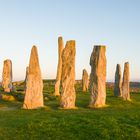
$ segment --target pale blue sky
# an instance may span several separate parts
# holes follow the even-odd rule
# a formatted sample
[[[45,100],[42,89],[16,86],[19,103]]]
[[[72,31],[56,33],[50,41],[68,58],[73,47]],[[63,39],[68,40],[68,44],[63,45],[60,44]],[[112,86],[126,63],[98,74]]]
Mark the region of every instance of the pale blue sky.
[[[114,76],[116,64],[120,63],[123,71],[123,65],[125,61],[129,61],[131,68],[131,80],[140,80],[140,0],[23,0],[0,0],[0,81],[3,65],[3,60],[8,58],[12,60],[13,64],[13,72],[14,80],[19,80],[24,79],[26,66],[28,65],[30,52],[32,45],[37,45],[39,54],[40,62],[43,78],[56,78],[57,58],[57,39],[59,35],[63,36],[64,41],[75,39],[77,52],[76,59],[76,78],[81,79],[82,69],[86,68],[90,74],[90,69],[89,62],[90,56],[93,49],[93,45],[97,45],[102,44],[107,46],[107,59],[108,63],[107,68],[107,80],[114,80]]]

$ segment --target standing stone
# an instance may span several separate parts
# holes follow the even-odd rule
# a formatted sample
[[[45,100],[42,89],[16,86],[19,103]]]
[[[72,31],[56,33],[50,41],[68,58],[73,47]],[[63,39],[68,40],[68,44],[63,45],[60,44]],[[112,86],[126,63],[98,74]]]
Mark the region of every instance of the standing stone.
[[[96,108],[105,106],[106,96],[106,62],[107,64],[106,59],[106,54],[105,56],[106,48],[105,46],[104,46],[94,46],[93,52],[92,52],[90,60],[91,69],[90,80],[90,87],[91,99],[89,107],[91,107]]]
[[[86,69],[83,70],[82,79],[82,86],[83,92],[88,91],[89,80],[87,71],[86,70]]]
[[[55,87],[55,91],[54,95],[56,96],[60,96],[60,84],[61,80],[62,66],[62,59],[61,55],[62,57],[62,53],[64,46],[63,39],[64,38],[60,37],[58,39],[58,60],[57,73]]]
[[[114,96],[116,96],[121,97],[122,95],[122,79],[121,72],[121,68],[119,64],[117,64],[116,69],[115,78],[114,91]]]
[[[29,72],[29,67],[27,65],[26,70],[25,83],[27,80],[27,79]]]
[[[26,85],[25,97],[23,107],[25,109],[35,109],[41,107],[45,106],[43,104],[43,92],[42,94],[43,87],[43,83],[42,79],[41,72],[40,68],[38,54],[36,45],[35,47],[34,45],[31,51],[29,66],[28,74],[27,78]]]
[[[62,78],[61,76],[62,80],[62,87],[61,102],[60,104],[62,108],[67,109],[71,109],[75,108],[75,101],[76,97],[75,90],[74,84],[75,86],[75,56],[76,54],[75,41],[73,40],[69,41],[67,41],[66,46],[63,50],[62,55]]]
[[[122,87],[122,96],[124,100],[130,100],[130,96],[129,87],[130,82],[129,84],[130,80],[130,77],[129,64],[127,61],[124,66],[123,80]]]
[[[12,89],[12,64],[11,60],[8,59],[4,61],[3,71],[2,78],[2,86],[5,92],[10,92]]]
[[[25,84],[24,91],[26,91],[26,89],[28,78],[29,71],[29,67],[27,65],[26,70],[26,74],[25,78],[24,83]]]

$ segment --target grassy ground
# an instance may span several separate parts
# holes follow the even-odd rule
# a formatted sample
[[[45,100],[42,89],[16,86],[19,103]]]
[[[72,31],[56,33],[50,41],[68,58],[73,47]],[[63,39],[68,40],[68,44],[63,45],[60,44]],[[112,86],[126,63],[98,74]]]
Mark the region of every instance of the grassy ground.
[[[110,105],[106,108],[98,109],[90,109],[86,106],[88,106],[90,96],[89,93],[85,93],[81,92],[80,88],[77,86],[77,97],[76,104],[78,108],[77,110],[64,110],[58,109],[59,105],[59,98],[55,98],[50,94],[53,93],[53,84],[48,88],[47,84],[45,83],[44,93],[47,98],[45,101],[46,108],[37,110],[24,110],[20,109],[22,105],[22,101],[17,101],[9,102],[0,100],[0,140],[60,140],[107,140],[105,139],[117,140],[121,139],[126,140],[132,139],[130,140],[140,139],[140,93],[131,93],[132,102],[123,101],[121,98],[117,98],[113,96],[113,92],[109,90],[107,92],[107,105]]]

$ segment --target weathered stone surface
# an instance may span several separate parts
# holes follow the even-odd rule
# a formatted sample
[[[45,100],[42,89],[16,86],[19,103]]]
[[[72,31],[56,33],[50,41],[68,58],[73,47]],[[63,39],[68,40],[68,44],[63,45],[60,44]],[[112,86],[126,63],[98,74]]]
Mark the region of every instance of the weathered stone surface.
[[[130,77],[129,64],[127,61],[124,66],[123,80],[122,87],[122,96],[124,100],[130,100],[130,94],[129,89],[130,91],[129,87],[130,81]]]
[[[88,91],[89,81],[89,77],[87,72],[85,68],[83,71],[82,78],[82,88],[84,92],[87,91]]]
[[[89,107],[94,107],[92,108],[101,107],[105,106],[106,98],[106,54],[105,56],[106,51],[106,47],[104,46],[94,46],[93,52],[92,52],[90,60],[91,69],[90,80],[90,87],[91,99]]]
[[[75,42],[74,40],[70,40],[72,41],[67,41],[66,46],[63,50],[62,55],[62,78],[61,76],[62,80],[62,87],[61,102],[60,104],[62,108],[66,109],[70,109],[75,108],[75,101],[76,97],[74,83],[75,85],[75,57],[76,53]]]
[[[121,67],[118,63],[116,67],[115,78],[114,91],[114,95],[120,97],[122,96],[122,78],[121,71]]]
[[[40,68],[38,54],[36,45],[35,47],[34,45],[31,51],[29,66],[29,69],[27,79],[26,86],[25,97],[23,107],[25,109],[35,109],[41,107],[45,106],[43,104],[43,95],[42,91],[43,89],[43,83],[42,79],[41,72]]]
[[[2,80],[2,86],[5,92],[10,92],[12,89],[12,64],[11,60],[8,59],[4,61],[3,69]]]
[[[60,96],[60,84],[61,80],[62,66],[62,59],[61,55],[62,57],[62,53],[64,46],[63,39],[64,38],[60,37],[58,39],[58,60],[57,73],[55,87],[55,91],[54,95],[56,96]]]

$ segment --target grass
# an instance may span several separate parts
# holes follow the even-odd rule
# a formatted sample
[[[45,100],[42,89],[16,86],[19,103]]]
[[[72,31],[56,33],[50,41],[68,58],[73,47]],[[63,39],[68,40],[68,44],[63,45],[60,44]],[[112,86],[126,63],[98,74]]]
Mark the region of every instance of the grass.
[[[120,98],[113,97],[113,91],[107,89],[107,105],[110,105],[106,108],[94,109],[90,109],[87,107],[89,103],[90,96],[89,92],[83,93],[80,86],[76,86],[77,91],[77,95],[76,106],[79,108],[76,110],[64,110],[58,109],[59,105],[59,98],[55,98],[50,94],[54,92],[53,86],[50,86],[49,91],[47,84],[44,88],[45,97],[46,95],[49,99],[44,101],[47,108],[36,110],[24,110],[20,109],[22,105],[22,101],[6,102],[8,101],[0,101],[0,136],[0,140],[44,140],[100,140],[135,140],[140,139],[140,93],[131,93],[132,102],[124,101]],[[13,108],[17,109],[1,109],[2,107]]]

